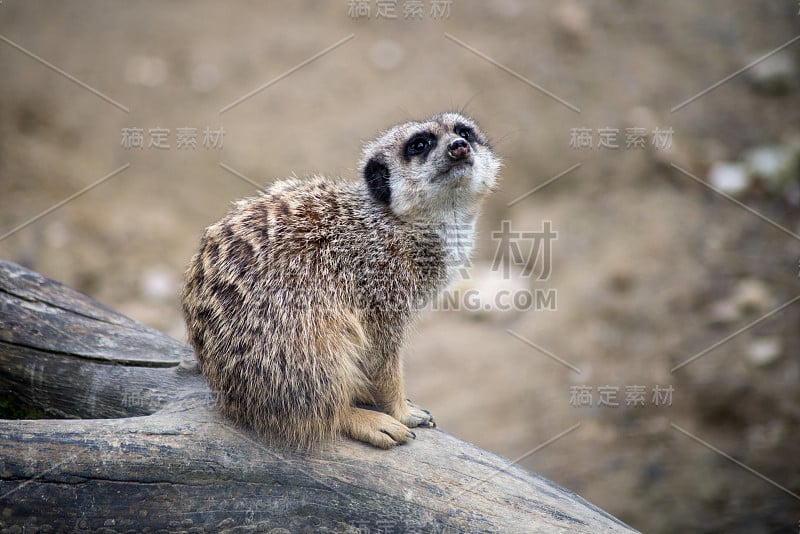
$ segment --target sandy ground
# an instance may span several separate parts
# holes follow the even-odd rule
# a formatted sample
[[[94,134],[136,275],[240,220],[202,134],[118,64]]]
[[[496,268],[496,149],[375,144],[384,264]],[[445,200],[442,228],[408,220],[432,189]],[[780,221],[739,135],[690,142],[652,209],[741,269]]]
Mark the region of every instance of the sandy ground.
[[[674,111],[669,110],[800,34],[798,3],[597,0],[593,2],[454,1],[447,16],[432,17],[428,0],[421,20],[404,19],[401,0],[396,19],[375,18],[351,17],[348,2],[49,2],[5,0],[0,5],[0,60],[4,74],[0,89],[0,234],[6,233],[121,167],[130,166],[54,211],[0,240],[0,256],[36,269],[176,337],[185,338],[177,295],[182,272],[204,227],[223,216],[231,202],[280,177],[321,173],[354,178],[361,142],[395,121],[465,106],[491,136],[505,164],[500,189],[487,203],[473,269],[461,290],[555,292],[556,308],[481,312],[466,309],[428,312],[404,351],[409,395],[435,413],[442,429],[509,457],[569,488],[637,528],[649,532],[796,532],[800,514],[800,468],[796,437],[800,428],[800,304],[773,311],[798,295],[800,212],[795,201],[755,188],[737,197],[753,212],[710,191],[703,182],[714,161],[740,159],[746,150],[765,143],[783,143],[800,133],[798,83],[778,94],[755,91],[746,71]],[[559,237],[552,242],[550,278],[524,277],[515,263],[507,280],[493,265],[504,220],[517,232],[538,232],[548,220]],[[626,127],[645,129],[647,148],[625,147]],[[144,148],[122,147],[124,128],[142,128]],[[178,128],[197,128],[197,148],[177,148]],[[593,148],[569,146],[576,128],[591,129]],[[653,129],[672,130],[671,146],[663,151],[652,145]],[[617,148],[597,148],[602,128],[618,129]],[[204,129],[225,131],[223,147],[203,147]],[[168,148],[149,147],[153,129],[166,129]],[[302,68],[293,67],[351,35],[350,39]],[[576,165],[581,165],[516,203],[515,199]],[[52,64],[102,95],[68,79],[29,54]],[[800,44],[783,50],[797,67]],[[591,395],[590,403],[578,403],[578,391]],[[232,107],[244,95],[270,84]]]

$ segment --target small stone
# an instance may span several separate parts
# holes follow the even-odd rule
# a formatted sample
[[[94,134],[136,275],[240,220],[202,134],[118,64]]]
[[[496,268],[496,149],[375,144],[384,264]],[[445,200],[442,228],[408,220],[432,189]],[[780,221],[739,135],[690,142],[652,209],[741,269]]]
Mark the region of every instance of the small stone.
[[[774,192],[781,192],[789,181],[797,175],[797,161],[790,149],[780,146],[763,146],[749,150],[744,157],[745,163],[751,176],[761,181],[767,190]]]
[[[750,343],[746,350],[746,357],[751,364],[757,367],[767,366],[777,360],[783,354],[783,345],[781,339],[777,337],[764,337],[756,340]]]
[[[709,172],[708,179],[709,183],[717,189],[727,194],[734,196],[738,196],[744,193],[749,186],[749,180],[747,170],[743,164],[731,162],[718,162],[713,164]]]
[[[176,281],[172,271],[162,266],[157,266],[146,269],[143,273],[140,282],[140,287],[142,292],[145,297],[151,300],[162,300],[176,297],[178,289]]]
[[[734,323],[741,318],[741,314],[738,305],[730,299],[719,301],[711,305],[709,312],[712,324],[720,324],[718,325]]]
[[[742,312],[749,314],[763,313],[774,307],[775,303],[768,286],[763,281],[756,279],[746,279],[739,282],[734,289],[732,296],[732,300]]]
[[[591,28],[591,25],[589,13],[583,5],[573,2],[565,2],[559,3],[552,13],[552,19],[556,30],[572,44],[584,44],[588,39]]]
[[[777,95],[785,93],[797,83],[797,68],[791,55],[785,51],[781,51],[754,65],[747,72],[748,78],[755,90],[768,94]]]
[[[156,87],[161,85],[166,81],[168,73],[168,67],[166,61],[160,57],[152,56],[133,56],[126,61],[124,72],[125,80],[132,84],[150,87]]]
[[[405,51],[401,45],[397,42],[392,40],[381,40],[373,44],[369,53],[370,58],[374,65],[383,70],[392,70],[398,67],[405,57]]]

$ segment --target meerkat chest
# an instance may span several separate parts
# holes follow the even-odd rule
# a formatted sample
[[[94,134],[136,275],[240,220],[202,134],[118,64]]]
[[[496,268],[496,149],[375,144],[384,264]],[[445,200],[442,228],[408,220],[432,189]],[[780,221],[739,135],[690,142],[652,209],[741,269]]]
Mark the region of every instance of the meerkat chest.
[[[475,220],[454,223],[448,223],[440,225],[437,232],[441,240],[446,271],[445,288],[463,276],[464,270],[470,266],[470,257],[474,246]]]

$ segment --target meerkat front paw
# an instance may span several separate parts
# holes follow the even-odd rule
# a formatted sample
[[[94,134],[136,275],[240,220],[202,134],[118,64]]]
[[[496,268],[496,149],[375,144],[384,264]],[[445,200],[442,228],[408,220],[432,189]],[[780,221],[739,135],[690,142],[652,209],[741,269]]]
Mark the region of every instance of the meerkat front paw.
[[[405,425],[411,428],[418,427],[437,427],[433,417],[429,411],[414,404],[410,400],[406,399],[406,404],[395,417]]]
[[[405,443],[410,439],[415,439],[416,435],[405,425],[387,414],[367,409],[353,407],[349,417],[343,425],[344,432],[352,438],[356,440],[365,442],[381,448],[386,449]]]

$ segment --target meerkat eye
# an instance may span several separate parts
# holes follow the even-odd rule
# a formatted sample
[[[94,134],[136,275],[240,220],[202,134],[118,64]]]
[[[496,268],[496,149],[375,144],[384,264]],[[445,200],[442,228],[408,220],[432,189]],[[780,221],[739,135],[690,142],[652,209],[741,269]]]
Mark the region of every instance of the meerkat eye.
[[[405,147],[405,153],[407,158],[427,153],[436,143],[436,138],[430,133],[423,133],[412,137],[407,143]]]
[[[474,130],[467,126],[462,125],[458,125],[454,128],[455,133],[467,141],[472,142],[475,138]]]
[[[429,143],[428,139],[423,137],[419,137],[411,140],[409,144],[409,151],[412,155],[416,155],[422,153],[427,148]]]

